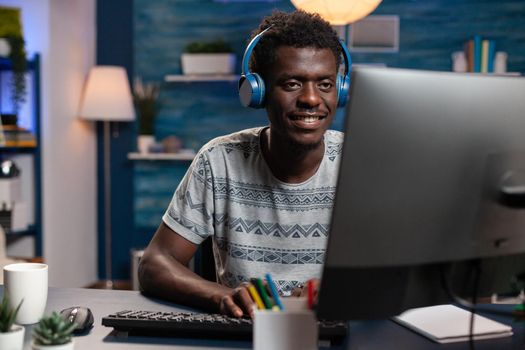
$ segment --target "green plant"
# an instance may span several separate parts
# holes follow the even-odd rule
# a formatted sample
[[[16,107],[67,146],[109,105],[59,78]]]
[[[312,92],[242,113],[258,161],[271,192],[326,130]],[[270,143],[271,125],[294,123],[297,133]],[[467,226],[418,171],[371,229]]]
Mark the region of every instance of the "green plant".
[[[138,114],[139,124],[139,134],[144,135],[154,135],[154,124],[155,118],[158,112],[158,99],[160,91],[160,85],[156,83],[143,83],[141,78],[136,78],[134,82],[133,93],[134,104],[135,104]]]
[[[5,7],[0,7],[0,37],[6,38],[9,44],[10,50],[9,58],[11,62],[13,75],[11,85],[11,90],[14,112],[17,113],[21,104],[25,101],[26,95],[26,85],[25,74],[27,70],[27,64],[25,46],[25,42],[23,38],[20,20],[20,9]]]
[[[36,345],[58,345],[65,344],[71,341],[71,335],[76,326],[76,323],[71,323],[65,320],[57,313],[53,312],[50,316],[44,317],[37,324],[33,331],[33,339]]]
[[[19,310],[22,304],[23,300],[19,303],[17,307],[14,309],[9,306],[9,300],[7,294],[8,293],[4,293],[0,307],[0,333],[10,332],[14,323]]]
[[[206,42],[192,42],[187,45],[185,51],[188,53],[229,53],[233,51],[230,45],[222,40],[218,38],[217,40]]]

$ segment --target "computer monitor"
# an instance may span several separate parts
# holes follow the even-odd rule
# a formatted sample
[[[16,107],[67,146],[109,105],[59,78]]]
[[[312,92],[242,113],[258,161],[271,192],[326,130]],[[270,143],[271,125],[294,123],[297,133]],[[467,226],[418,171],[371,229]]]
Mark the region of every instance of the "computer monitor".
[[[352,84],[346,117],[345,138],[317,311],[319,318],[336,319],[359,319],[382,318],[396,315],[409,308],[451,302],[451,295],[465,297],[477,290],[479,295],[510,290],[512,276],[525,272],[525,93],[525,79],[520,77],[499,76],[367,67],[356,67],[352,75]],[[477,267],[480,272],[476,289],[473,283]]]

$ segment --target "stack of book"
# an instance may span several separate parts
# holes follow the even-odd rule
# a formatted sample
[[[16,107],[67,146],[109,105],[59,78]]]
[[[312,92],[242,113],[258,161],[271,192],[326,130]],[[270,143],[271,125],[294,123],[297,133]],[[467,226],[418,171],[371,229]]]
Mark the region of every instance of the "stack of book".
[[[464,48],[467,60],[467,72],[490,73],[494,72],[495,41],[490,39],[485,39],[476,34],[473,38],[465,42],[465,48]]]
[[[12,147],[29,148],[33,148],[37,146],[36,138],[35,135],[28,130],[20,127],[16,125],[2,125],[0,128],[0,147]]]

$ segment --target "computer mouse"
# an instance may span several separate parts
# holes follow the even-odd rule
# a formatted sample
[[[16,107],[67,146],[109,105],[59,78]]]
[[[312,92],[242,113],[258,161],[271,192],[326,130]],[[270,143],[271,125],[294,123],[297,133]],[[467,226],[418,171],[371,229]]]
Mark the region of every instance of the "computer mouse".
[[[76,324],[76,327],[73,332],[75,334],[80,334],[86,332],[92,328],[94,320],[93,314],[89,308],[80,306],[73,307],[67,308],[59,312],[61,317],[68,322]]]

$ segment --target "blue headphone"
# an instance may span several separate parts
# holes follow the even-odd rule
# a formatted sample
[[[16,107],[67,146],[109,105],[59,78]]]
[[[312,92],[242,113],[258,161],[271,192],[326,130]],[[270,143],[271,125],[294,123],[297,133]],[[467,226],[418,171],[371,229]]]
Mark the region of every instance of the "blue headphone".
[[[243,56],[242,67],[242,73],[238,83],[239,97],[242,105],[246,107],[257,108],[263,108],[265,100],[265,84],[260,75],[249,71],[249,59],[254,48],[263,34],[271,28],[270,26],[258,34],[251,40],[246,49]],[[345,65],[344,75],[337,74],[336,81],[336,87],[338,95],[337,107],[343,107],[346,103],[350,86],[351,58],[345,43],[339,38],[339,42],[342,48]]]

